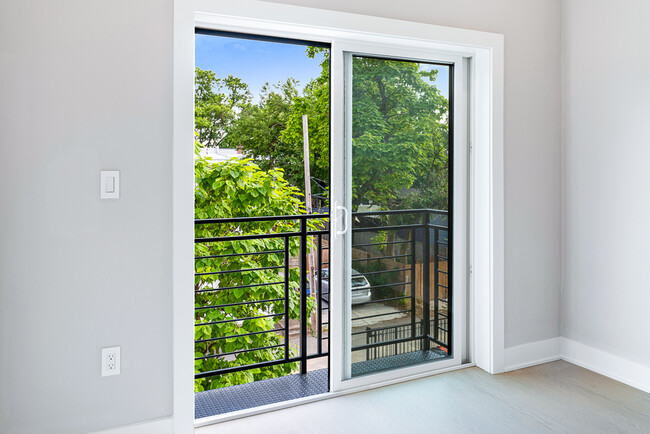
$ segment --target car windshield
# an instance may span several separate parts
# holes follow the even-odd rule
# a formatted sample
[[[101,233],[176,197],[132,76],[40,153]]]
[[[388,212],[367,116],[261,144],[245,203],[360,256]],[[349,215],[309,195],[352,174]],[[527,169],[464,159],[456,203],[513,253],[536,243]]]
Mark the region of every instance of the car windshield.
[[[365,286],[367,283],[366,279],[362,276],[353,276],[351,280],[352,280],[352,287],[356,287]]]

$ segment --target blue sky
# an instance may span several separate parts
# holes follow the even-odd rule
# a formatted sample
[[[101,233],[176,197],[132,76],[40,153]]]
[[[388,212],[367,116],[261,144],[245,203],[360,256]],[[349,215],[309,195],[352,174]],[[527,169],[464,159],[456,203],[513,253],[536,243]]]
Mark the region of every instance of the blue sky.
[[[240,78],[247,84],[255,100],[265,82],[275,84],[290,77],[297,79],[301,89],[313,78],[317,77],[320,72],[320,58],[309,59],[306,55],[306,46],[205,35],[195,35],[195,65],[200,68],[212,70],[220,78],[230,75]]]
[[[428,64],[420,64],[422,70],[429,70],[436,69],[438,70],[438,74],[436,78],[435,84],[445,98],[449,97],[448,89],[449,79],[449,67],[445,66],[440,66]]]
[[[300,89],[320,73],[320,58],[309,59],[305,53],[306,46],[206,35],[196,34],[195,39],[195,66],[205,70],[211,70],[220,78],[230,75],[240,78],[247,84],[256,102],[260,91],[265,82],[275,84],[280,81],[285,81],[289,76],[298,80]],[[436,84],[444,95],[448,97],[448,67],[440,67]],[[434,67],[433,65],[421,65],[425,68]]]

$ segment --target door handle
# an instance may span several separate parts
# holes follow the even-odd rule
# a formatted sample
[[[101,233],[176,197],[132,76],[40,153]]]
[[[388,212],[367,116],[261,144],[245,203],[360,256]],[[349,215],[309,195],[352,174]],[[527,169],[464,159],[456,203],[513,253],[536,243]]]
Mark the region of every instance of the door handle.
[[[348,232],[348,219],[349,215],[348,209],[344,206],[339,205],[335,201],[335,230],[334,234],[336,239],[344,235]],[[338,221],[339,223],[338,212],[340,210],[342,215],[341,219],[343,220],[343,229],[338,231]]]

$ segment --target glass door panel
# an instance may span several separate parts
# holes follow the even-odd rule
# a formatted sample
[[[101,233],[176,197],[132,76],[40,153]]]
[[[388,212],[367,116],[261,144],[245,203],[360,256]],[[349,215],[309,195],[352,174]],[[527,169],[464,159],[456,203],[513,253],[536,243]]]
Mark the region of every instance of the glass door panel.
[[[449,360],[452,356],[451,226],[452,158],[452,97],[454,66],[450,64],[418,62],[386,58],[353,55],[347,57],[348,98],[347,145],[351,157],[347,205],[351,212],[351,226],[348,235],[347,279],[349,286],[344,308],[349,321],[348,336],[349,378],[431,361]]]

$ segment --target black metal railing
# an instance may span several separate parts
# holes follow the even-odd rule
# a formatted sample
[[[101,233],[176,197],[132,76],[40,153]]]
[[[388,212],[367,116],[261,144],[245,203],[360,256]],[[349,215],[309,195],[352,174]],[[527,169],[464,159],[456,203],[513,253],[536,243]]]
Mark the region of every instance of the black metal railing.
[[[323,270],[329,268],[329,235],[327,214],[229,218],[196,220],[195,327],[221,326],[234,331],[224,335],[195,338],[196,361],[218,360],[220,364],[209,369],[197,368],[197,379],[297,362],[301,373],[307,373],[307,360],[329,355],[329,285],[324,286]],[[380,303],[394,307],[384,312],[352,317],[353,351],[363,350],[374,358],[410,349],[429,350],[432,345],[450,352],[452,335],[449,327],[451,315],[450,245],[446,211],[430,210],[400,210],[359,212],[353,213],[352,250],[366,257],[353,257],[352,264],[369,282],[373,298],[354,304],[359,306]],[[244,343],[239,348],[209,347],[210,343],[247,338],[269,334],[277,336],[274,342],[259,348]],[[390,315],[410,317],[408,324],[373,329],[371,339],[366,329],[356,326],[363,320],[377,320]],[[298,299],[300,304],[298,354],[293,350],[290,340],[290,308]],[[307,306],[315,303],[315,318],[312,328],[316,342],[316,350],[308,351],[309,315]],[[217,304],[202,295],[218,292],[229,293],[240,295],[234,302],[222,301]],[[259,330],[246,326],[263,319],[274,324],[272,328]],[[308,285],[308,264],[313,266],[316,275],[314,292]],[[223,284],[227,279],[220,276],[245,275],[250,276],[234,284]],[[237,356],[253,353],[264,354],[258,360],[242,362]],[[265,258],[254,263],[259,266],[241,268],[250,258]],[[353,336],[366,334],[365,342],[355,345]],[[270,294],[264,297],[246,297],[247,291]],[[312,264],[307,262],[309,252],[316,250]],[[254,306],[255,316],[247,315],[247,306]]]
[[[365,333],[366,339],[366,344],[372,344],[379,343],[380,345],[371,347],[366,349],[366,360],[370,360],[393,356],[418,351],[423,350],[423,339],[409,339],[412,333],[410,324],[378,328],[377,329],[367,328]],[[442,341],[446,343],[448,334],[447,326],[448,322],[447,318],[441,315],[437,326]],[[416,324],[416,333],[423,335],[422,327],[424,322],[419,320]],[[432,329],[436,328],[436,323],[432,320],[429,325]]]
[[[361,273],[370,278],[377,275],[401,273],[409,278],[402,281],[370,285],[371,290],[387,287],[395,289],[404,285],[404,295],[377,299],[369,302],[406,301],[409,308],[389,310],[380,314],[356,315],[352,319],[352,336],[367,337],[351,347],[353,351],[366,351],[366,356],[387,354],[392,350],[381,350],[385,348],[406,352],[411,348],[418,350],[430,350],[432,345],[450,354],[451,342],[447,319],[451,316],[450,265],[450,238],[446,211],[424,209],[352,213],[361,227],[353,227],[352,250],[402,245],[401,254],[379,254],[361,260],[353,258],[353,262],[383,261],[400,258],[391,268]],[[355,324],[363,324],[364,320],[386,317],[390,318],[401,317],[394,320],[402,323],[402,316],[408,316],[409,324],[400,324],[377,328],[355,327]],[[397,233],[390,241],[356,240],[357,235],[365,232],[376,233]],[[385,221],[398,218],[402,221]],[[421,308],[417,307],[418,302],[422,304]]]
[[[231,351],[216,350],[198,346],[195,361],[218,359],[225,363],[216,369],[200,370],[195,375],[196,379],[296,362],[300,363],[300,373],[306,373],[308,359],[325,356],[329,353],[323,350],[322,341],[329,339],[322,331],[329,322],[322,317],[328,313],[323,307],[321,296],[316,301],[316,309],[318,345],[315,352],[309,354],[307,344],[308,325],[307,272],[307,250],[312,241],[317,247],[317,257],[315,269],[320,276],[324,264],[322,252],[330,247],[323,245],[324,238],[329,237],[324,225],[329,216],[325,214],[309,215],[207,219],[194,221],[198,232],[204,232],[203,236],[195,238],[195,244],[216,250],[217,254],[196,254],[195,259],[195,327],[223,324],[231,325],[233,330],[245,329],[252,321],[267,318],[276,323],[272,329],[218,336],[208,339],[195,339],[195,344],[218,341],[271,333],[281,337],[281,343],[260,347],[245,347]],[[233,303],[205,304],[206,300],[196,296],[207,292],[224,291],[239,292],[261,287],[275,289],[275,296]],[[292,355],[290,340],[290,308],[292,300],[298,297],[300,306],[299,323],[300,342],[298,355]],[[247,283],[223,287],[218,278],[206,283],[203,279],[207,276],[219,276],[243,272],[250,276]],[[213,246],[231,246],[242,241],[256,241],[262,248],[244,252],[222,253],[222,249]],[[268,313],[254,316],[241,316],[225,309],[244,305],[256,305]],[[238,268],[242,258],[261,257],[267,258],[263,267]],[[245,353],[260,352],[266,350],[276,350],[260,354],[260,361],[242,364],[235,356]],[[298,282],[291,278],[291,270],[300,269]],[[292,265],[291,249],[300,263]],[[309,222],[314,223],[322,229],[309,229]],[[205,321],[209,314],[218,320]],[[211,231],[220,235],[211,237]]]

